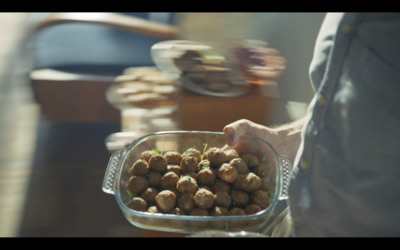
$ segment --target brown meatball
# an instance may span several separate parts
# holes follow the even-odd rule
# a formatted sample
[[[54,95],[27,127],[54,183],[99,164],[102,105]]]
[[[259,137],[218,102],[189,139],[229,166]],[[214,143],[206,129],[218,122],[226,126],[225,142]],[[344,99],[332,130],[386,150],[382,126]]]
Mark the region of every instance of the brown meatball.
[[[172,189],[176,188],[176,185],[179,179],[179,177],[176,173],[172,172],[166,172],[162,177],[160,183],[161,188],[164,189]]]
[[[221,207],[215,206],[217,207],[212,208],[211,213],[212,216],[224,216],[228,215],[229,212],[227,208],[225,207]],[[212,227],[215,228],[224,228],[225,226],[225,221],[212,221],[211,224]]]
[[[268,179],[266,178],[261,178],[261,187],[260,189],[264,191],[268,191],[270,189],[270,185]]]
[[[210,191],[204,188],[201,188],[195,193],[194,197],[194,201],[196,205],[200,208],[204,209],[208,209],[212,207],[214,205],[215,199],[214,194]]]
[[[167,172],[173,172],[179,176],[180,176],[181,172],[181,169],[179,165],[169,164],[167,167]]]
[[[231,206],[232,202],[231,196],[230,196],[229,192],[225,191],[220,191],[215,193],[215,206],[229,208]]]
[[[164,156],[165,160],[166,158],[167,164],[178,165],[179,165],[182,159],[182,155],[180,153],[173,151],[169,151],[164,154]]]
[[[251,202],[259,206],[263,209],[266,209],[269,205],[269,197],[268,192],[261,190],[257,190],[251,194]]]
[[[251,169],[259,164],[260,162],[257,156],[253,154],[249,153],[246,153],[241,156],[241,157],[247,164],[247,166]]]
[[[148,164],[145,160],[141,159],[139,159],[133,164],[132,165],[130,169],[130,173],[131,175],[135,175],[139,176],[147,174],[149,172],[149,168]]]
[[[196,158],[197,162],[200,162],[201,160],[201,154],[199,150],[192,148],[187,149],[182,155],[182,158],[184,158],[188,156],[191,156]]]
[[[235,190],[231,192],[231,195],[232,203],[236,205],[235,206],[239,207],[243,207],[247,205],[248,204],[250,199],[249,194],[246,193],[246,192],[239,190]]]
[[[228,215],[229,211],[226,207],[222,207],[216,206],[211,210],[211,215],[216,216],[224,216]]]
[[[149,208],[147,206],[147,202],[143,199],[139,197],[135,197],[129,201],[127,205],[130,209],[138,211],[145,211]]]
[[[255,214],[261,211],[262,211],[261,207],[255,204],[251,204],[247,205],[244,209],[246,213],[246,214],[250,215],[251,214]]]
[[[271,174],[271,170],[270,166],[266,163],[265,162],[258,164],[255,168],[254,166],[253,172],[260,177],[267,177]]]
[[[238,229],[242,229],[247,223],[247,221],[245,220],[238,220],[234,221],[231,221],[230,224],[230,228],[237,230]],[[246,215],[246,213],[242,208],[234,207],[236,208],[232,208],[228,213],[228,215],[233,216],[242,216]]]
[[[234,158],[228,163],[236,167],[238,174],[247,174],[249,171],[247,164],[243,159],[239,158]]]
[[[246,174],[242,184],[241,187],[244,190],[250,193],[251,192],[253,192],[261,188],[261,184],[262,184],[260,177],[255,174],[251,172],[247,174]]]
[[[184,215],[186,214],[184,210],[178,207],[176,207],[174,208],[168,212],[169,214]]]
[[[242,190],[242,188],[244,184],[246,178],[246,174],[238,174],[238,176],[237,177],[233,183],[233,188],[238,190]]]
[[[160,184],[162,176],[161,173],[152,171],[150,171],[147,175],[148,182],[150,187],[154,187],[156,188],[160,187]]]
[[[226,162],[230,162],[232,160],[236,158],[239,158],[239,156],[238,152],[234,149],[227,149],[229,150],[225,150],[224,152],[226,156]]]
[[[154,213],[161,213],[160,209],[156,206],[150,206],[147,210],[147,212]]]
[[[231,188],[230,184],[222,180],[219,179],[218,178],[212,187],[212,191],[215,193],[219,192],[220,191],[229,191]]]
[[[159,172],[162,173],[166,172],[167,166],[168,165],[167,162],[163,156],[159,154],[158,154],[150,157],[149,162],[149,167],[151,171]]]
[[[156,204],[159,209],[164,212],[168,212],[175,207],[176,203],[176,197],[175,193],[169,190],[164,190],[160,192],[159,192],[155,198]]]
[[[209,216],[209,212],[207,210],[198,208],[194,208],[190,213],[191,216]],[[200,228],[207,227],[208,223],[207,221],[189,221],[189,224],[190,226]]]
[[[139,158],[145,160],[147,163],[151,157],[152,156],[156,154],[156,152],[152,150],[147,150],[142,152],[141,151]]]
[[[152,187],[149,187],[143,191],[141,195],[141,199],[142,197],[146,202],[150,203],[154,203],[155,202],[155,198],[158,193],[158,191],[157,189]]]
[[[197,171],[198,161],[196,157],[192,156],[184,156],[180,164],[181,170],[182,173],[195,172]]]
[[[197,180],[200,186],[201,185],[206,185],[211,186],[215,183],[216,179],[216,171],[209,168],[202,168],[197,174]]]
[[[198,164],[197,172],[198,171],[199,171],[204,168],[210,168],[211,165],[210,164],[209,160],[205,159],[201,160]]]
[[[177,207],[181,208],[182,209],[187,212],[190,212],[195,206],[194,198],[192,194],[187,193],[183,193],[185,194],[180,195],[177,202]]]
[[[135,194],[139,194],[146,189],[149,185],[147,178],[146,178],[142,176],[131,176],[128,182],[128,190],[133,193]]]
[[[189,193],[194,194],[197,190],[198,188],[197,181],[193,178],[187,175],[183,176],[182,175],[177,183],[176,188],[180,193]]]
[[[237,178],[238,173],[236,167],[227,163],[225,163],[217,170],[217,174],[219,178],[226,182],[231,183]]]
[[[236,207],[232,208],[228,213],[228,215],[232,216],[245,215],[247,214],[245,213],[244,209]]]
[[[211,147],[205,152],[204,157],[209,161],[212,166],[219,166],[226,162],[227,160],[227,156],[224,151],[220,148],[215,147]]]

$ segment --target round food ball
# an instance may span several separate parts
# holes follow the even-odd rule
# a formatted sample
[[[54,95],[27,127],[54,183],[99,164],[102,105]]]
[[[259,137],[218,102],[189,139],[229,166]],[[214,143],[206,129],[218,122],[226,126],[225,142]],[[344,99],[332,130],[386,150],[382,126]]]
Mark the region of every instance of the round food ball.
[[[191,172],[195,172],[197,171],[198,161],[196,157],[192,156],[184,156],[180,164],[181,171],[183,174],[186,173]]]
[[[172,172],[166,172],[162,177],[160,181],[160,185],[162,189],[172,189],[176,188],[176,185],[179,180],[179,176],[176,173]]]
[[[177,203],[177,207],[181,208],[182,209],[187,212],[190,212],[195,206],[194,198],[192,194],[186,193],[185,193],[180,196],[179,197]]]
[[[146,178],[143,176],[131,176],[128,182],[128,190],[133,193],[135,194],[139,194],[145,190],[149,185],[147,178]]]
[[[147,212],[154,213],[161,213],[160,209],[156,206],[150,206],[147,210]]]
[[[167,162],[163,156],[159,154],[157,154],[152,156],[151,156],[149,160],[149,167],[151,171],[159,172],[162,173],[166,172],[167,166],[168,165]]]
[[[201,185],[206,185],[211,186],[215,183],[216,179],[216,171],[209,168],[202,168],[197,174],[197,180],[200,186]]]
[[[168,212],[175,207],[176,203],[176,197],[175,193],[169,190],[164,190],[160,192],[159,192],[155,198],[156,204],[159,209],[164,212]]]
[[[226,162],[230,162],[232,160],[236,158],[239,158],[239,156],[238,152],[234,149],[228,149],[224,151],[224,152],[226,156]]]
[[[184,215],[186,214],[184,210],[178,207],[176,207],[174,208],[168,212],[169,214]]]
[[[182,155],[182,158],[184,158],[188,156],[191,156],[196,158],[197,162],[200,162],[201,160],[201,154],[199,150],[192,148],[187,149]]]
[[[247,221],[245,220],[238,220],[234,221],[231,221],[230,224],[230,228],[235,229],[235,230],[242,229],[247,223]],[[242,216],[246,215],[246,213],[243,208],[234,207],[236,208],[232,208],[228,213],[228,215],[233,216]]]
[[[127,205],[130,209],[138,211],[145,211],[149,208],[147,206],[147,202],[143,199],[139,197],[135,197],[129,201]]]
[[[186,176],[181,176],[178,182],[177,181],[176,189],[181,193],[189,193],[193,194],[197,191],[198,187],[197,182],[194,178],[188,175],[184,175]]]
[[[217,176],[224,181],[230,183],[234,182],[237,177],[238,173],[236,167],[227,163],[224,163],[217,171]]]
[[[198,163],[198,167],[197,171],[199,171],[204,168],[210,168],[211,166],[210,162],[208,161],[210,160],[204,159],[202,160]]]
[[[255,204],[251,204],[247,205],[244,209],[246,213],[246,214],[250,215],[251,214],[255,214],[261,211],[262,211],[261,207]]]
[[[260,162],[257,156],[253,154],[249,153],[246,153],[241,156],[241,157],[247,164],[247,166],[251,169],[259,164]]]
[[[247,166],[247,163],[241,158],[234,158],[228,163],[236,167],[238,174],[246,174],[250,171],[249,170]]]
[[[269,165],[266,163],[265,162],[258,164],[255,168],[254,166],[253,172],[260,177],[268,177],[271,173],[271,169]]]
[[[211,215],[216,216],[224,216],[228,215],[229,211],[226,207],[222,207],[216,206],[211,210]]]
[[[209,212],[205,209],[198,208],[194,208],[190,213],[191,216],[209,216]],[[189,225],[196,228],[202,228],[207,227],[208,223],[207,221],[189,221]]]
[[[149,187],[147,188],[142,192],[141,197],[142,198],[147,202],[149,203],[153,203],[155,202],[155,198],[158,193],[158,190],[156,188],[152,187]]]
[[[173,172],[179,176],[180,176],[181,172],[181,169],[179,165],[169,164],[167,167],[167,172]]]
[[[212,208],[211,213],[212,216],[224,216],[228,215],[229,212],[227,208],[225,207],[221,207],[215,206],[217,207]],[[212,220],[211,225],[213,228],[218,228],[218,229],[226,227],[225,226],[225,221],[213,221]]]
[[[180,153],[173,151],[169,151],[164,154],[164,156],[165,160],[166,158],[167,164],[178,165],[179,165],[182,159],[182,155]]]
[[[251,172],[247,174],[246,174],[244,179],[241,185],[241,188],[246,191],[250,193],[251,192],[253,192],[261,188],[262,183],[260,177],[255,174]]]
[[[224,151],[220,148],[215,147],[211,147],[205,152],[204,157],[209,161],[212,166],[219,166],[226,162],[227,160],[227,156]]]
[[[261,207],[261,209],[266,209],[269,205],[269,197],[268,192],[261,190],[257,190],[251,194],[251,202]]]
[[[261,178],[261,187],[260,189],[264,191],[268,191],[270,189],[270,185],[268,179],[266,178]]]
[[[147,175],[148,182],[150,187],[152,187],[159,188],[160,186],[161,179],[162,177],[161,173],[152,171],[150,171]]]
[[[147,150],[142,152],[141,151],[139,158],[145,160],[147,163],[151,157],[152,156],[156,154],[155,151],[151,150]]]
[[[204,188],[199,188],[201,189],[198,189],[194,196],[194,201],[196,205],[200,208],[204,209],[208,209],[212,207],[214,203],[215,199],[214,194],[210,191]]]
[[[249,194],[246,193],[246,192],[239,190],[235,190],[230,193],[233,204],[238,207],[242,207],[246,206],[249,202],[250,199]]]
[[[233,188],[238,190],[242,190],[242,188],[244,184],[246,176],[245,174],[238,174],[238,175],[234,182],[233,183]]]
[[[149,172],[149,168],[148,164],[145,160],[141,159],[138,159],[132,166],[130,169],[130,173],[131,175],[135,175],[139,176],[147,174]]]
[[[227,208],[231,207],[232,201],[231,197],[228,191],[220,191],[215,193],[215,206]]]
[[[219,179],[217,179],[215,183],[214,184],[213,186],[212,184],[212,191],[215,193],[222,191],[226,191],[228,192],[231,188],[230,184],[226,182]]]

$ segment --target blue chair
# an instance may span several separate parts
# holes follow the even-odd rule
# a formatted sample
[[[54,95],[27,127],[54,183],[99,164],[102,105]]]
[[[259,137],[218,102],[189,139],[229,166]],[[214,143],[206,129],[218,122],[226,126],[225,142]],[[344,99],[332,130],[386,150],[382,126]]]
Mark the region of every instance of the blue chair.
[[[157,42],[178,38],[178,29],[172,24],[175,22],[173,13],[157,13],[139,12],[137,13],[50,13],[39,20],[30,31],[28,45],[32,60],[32,69],[30,77],[35,99],[41,106],[42,113],[52,122],[120,122],[120,116],[119,111],[110,105],[105,98],[105,92],[113,82],[116,76],[120,75],[126,68],[138,66],[154,66],[150,53],[151,46]],[[39,15],[37,12],[30,15]]]

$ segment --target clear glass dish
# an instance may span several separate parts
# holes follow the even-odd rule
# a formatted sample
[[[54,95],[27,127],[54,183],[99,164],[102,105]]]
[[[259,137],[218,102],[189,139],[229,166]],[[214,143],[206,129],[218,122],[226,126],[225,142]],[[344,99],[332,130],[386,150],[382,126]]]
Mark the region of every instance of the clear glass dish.
[[[269,206],[265,209],[255,214],[235,216],[204,216],[182,215],[142,212],[136,211],[131,209],[126,205],[131,198],[127,189],[127,184],[130,177],[129,170],[132,165],[139,157],[141,152],[148,150],[156,150],[160,152],[173,151],[182,152],[189,148],[195,148],[201,151],[206,148],[216,147],[223,148],[226,144],[226,138],[222,132],[197,131],[166,131],[148,134],[135,140],[127,147],[123,149],[115,151],[111,156],[106,171],[102,188],[104,192],[115,196],[117,202],[123,214],[128,221],[135,226],[143,229],[172,232],[191,233],[207,230],[217,230],[231,232],[247,231],[248,232],[259,232],[268,226],[275,207],[278,201],[287,199],[287,192],[289,177],[291,166],[289,159],[285,156],[278,154],[274,148],[266,141],[260,138],[252,136],[243,136],[240,140],[243,147],[236,149],[240,153],[253,153],[264,159],[270,166],[272,170],[268,178],[269,188]]]

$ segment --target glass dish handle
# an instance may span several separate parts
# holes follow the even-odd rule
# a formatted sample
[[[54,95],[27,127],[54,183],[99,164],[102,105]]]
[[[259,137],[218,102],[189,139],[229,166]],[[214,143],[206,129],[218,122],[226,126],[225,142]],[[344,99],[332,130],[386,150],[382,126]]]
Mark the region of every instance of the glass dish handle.
[[[102,189],[105,193],[113,194],[114,196],[114,188],[116,176],[119,171],[121,164],[120,164],[123,154],[124,150],[121,149],[114,152],[111,156],[106,170],[105,175],[103,182]]]
[[[288,190],[290,175],[292,167],[292,165],[288,157],[281,155],[280,154],[281,171],[281,175],[280,180],[281,188],[279,196],[279,200],[284,200],[288,199]]]

